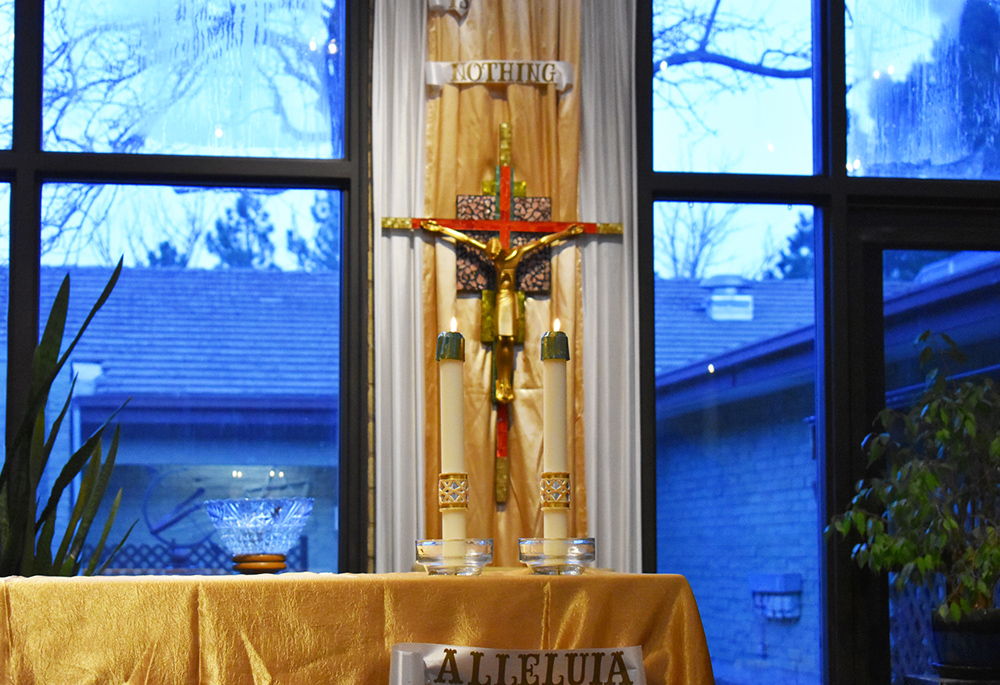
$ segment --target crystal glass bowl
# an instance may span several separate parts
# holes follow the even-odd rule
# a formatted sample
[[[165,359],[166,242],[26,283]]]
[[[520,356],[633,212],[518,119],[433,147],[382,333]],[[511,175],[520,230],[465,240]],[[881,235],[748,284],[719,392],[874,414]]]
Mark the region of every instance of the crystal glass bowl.
[[[232,555],[251,554],[284,554],[298,542],[307,519],[313,508],[313,498],[297,498],[224,499],[205,501],[205,508],[225,547]]]
[[[493,539],[463,539],[453,540],[431,539],[429,540],[416,540],[416,563],[423,565],[429,575],[479,575],[484,567],[493,561]]]
[[[589,564],[595,560],[595,542],[593,538],[544,539],[540,538],[520,538],[519,543],[520,561],[529,566],[533,574],[552,575],[577,575],[583,573]]]

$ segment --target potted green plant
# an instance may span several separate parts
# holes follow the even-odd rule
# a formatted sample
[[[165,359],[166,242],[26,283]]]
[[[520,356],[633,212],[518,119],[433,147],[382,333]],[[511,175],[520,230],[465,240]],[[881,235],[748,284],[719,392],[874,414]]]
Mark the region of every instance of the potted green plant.
[[[965,356],[950,336],[925,332],[918,339],[921,366],[927,370],[925,388],[917,401],[906,410],[887,408],[878,413],[873,431],[864,439],[863,449],[879,474],[858,482],[857,493],[844,513],[833,518],[830,529],[857,540],[851,554],[861,567],[894,573],[894,583],[901,589],[908,584],[930,585],[943,581],[944,596],[936,610],[933,623],[940,662],[974,670],[1000,668],[1000,614],[993,609],[1000,573],[1000,392],[989,377],[954,378],[946,373],[948,362],[965,362]],[[985,635],[986,645],[954,646],[951,639],[968,631]],[[958,651],[973,651],[962,656]]]
[[[52,384],[92,319],[110,295],[121,272],[122,264],[120,260],[105,288],[67,349],[60,355],[69,302],[70,276],[65,277],[53,303],[42,336],[34,350],[29,396],[22,423],[13,435],[7,435],[5,459],[0,476],[0,575],[75,575],[81,571],[90,574],[104,569],[97,567],[117,511],[121,496],[119,491],[94,551],[84,568],[80,554],[108,485],[118,448],[121,427],[116,427],[105,459],[102,448],[102,437],[115,413],[69,457],[48,493],[39,491],[42,475],[72,398],[73,384],[59,413],[47,432],[45,413]],[[66,487],[81,473],[77,499],[59,538],[59,545],[53,553],[57,525],[57,505]],[[106,561],[105,566],[127,537],[127,533]]]

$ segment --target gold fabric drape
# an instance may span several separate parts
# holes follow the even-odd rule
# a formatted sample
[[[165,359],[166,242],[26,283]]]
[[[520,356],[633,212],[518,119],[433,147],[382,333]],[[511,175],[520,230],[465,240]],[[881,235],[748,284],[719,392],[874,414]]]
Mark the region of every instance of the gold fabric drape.
[[[494,504],[495,411],[490,398],[491,350],[480,343],[480,297],[455,295],[455,250],[447,240],[429,240],[425,247],[423,292],[426,383],[426,536],[440,537],[440,519],[437,507],[438,454],[438,395],[435,339],[455,315],[467,343],[465,371],[465,454],[470,483],[468,537],[493,537],[495,566],[518,566],[517,538],[542,535],[539,488],[542,454],[542,365],[540,359],[540,338],[557,316],[571,340],[571,360],[568,370],[569,452],[573,484],[570,535],[585,536],[587,531],[582,415],[582,301],[578,247],[572,242],[553,250],[551,296],[527,299],[525,343],[516,356],[514,379],[515,399],[510,406],[509,450],[511,486],[507,505]],[[560,93],[553,85],[445,86],[428,100],[425,205],[426,217],[455,217],[456,194],[480,194],[482,181],[492,179],[498,160],[499,126],[509,121],[512,128],[512,168],[515,181],[526,181],[528,196],[551,196],[553,221],[577,221],[580,100],[574,87]],[[499,0],[472,3],[464,21],[450,14],[428,16],[428,60],[446,62],[485,59],[568,61],[578,70],[580,47],[579,1],[573,0]]]
[[[707,685],[713,682],[708,649],[695,600],[684,577],[673,575],[634,575],[593,572],[577,577],[540,578],[521,571],[489,571],[478,577],[431,577],[417,573],[357,575],[287,574],[252,577],[186,577],[8,578],[0,582],[0,684],[7,685],[317,685],[367,685],[388,683],[391,646],[403,642],[443,643],[504,649],[561,649],[641,646],[648,683]]]

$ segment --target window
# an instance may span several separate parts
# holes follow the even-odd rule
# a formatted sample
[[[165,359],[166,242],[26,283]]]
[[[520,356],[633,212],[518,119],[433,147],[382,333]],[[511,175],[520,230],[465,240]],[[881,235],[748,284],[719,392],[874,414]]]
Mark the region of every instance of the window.
[[[49,150],[331,159],[343,157],[344,87],[344,3],[330,0],[257,0],[248,3],[218,4],[182,0],[150,6],[109,3],[82,3],[75,0],[47,0],[43,81],[43,148]]]
[[[656,325],[656,451],[657,571],[685,575],[697,597],[717,680],[726,682],[819,682],[820,660],[818,549],[814,539],[818,523],[817,464],[813,447],[815,400],[813,225],[812,206],[656,202],[654,212],[654,314]]]
[[[975,251],[885,250],[883,256],[883,309],[886,404],[901,411],[910,410],[925,389],[925,374],[933,367],[953,379],[975,379],[982,376],[997,378],[1000,323],[995,304],[1000,293],[1000,252]],[[926,616],[936,609],[942,587],[937,585],[931,593],[926,588],[909,586],[903,589],[890,588],[890,625],[893,679],[902,682],[907,675],[934,675],[933,663],[938,660],[933,648],[934,640]],[[933,348],[940,352],[944,348],[935,334],[944,333],[958,344],[967,361],[962,363],[940,355],[921,365],[918,337],[929,330]]]
[[[201,502],[220,497],[307,495],[316,502],[301,544],[288,555],[291,569],[367,571],[367,386],[364,360],[367,321],[366,120],[362,115],[368,69],[367,7],[342,0],[262,0],[226,6],[176,0],[157,6],[39,0],[7,5],[17,27],[13,89],[0,87],[0,101],[12,104],[12,134],[13,148],[0,154],[0,172],[13,183],[9,237],[8,391],[13,398],[27,394],[26,362],[62,275],[72,277],[68,331],[75,332],[120,257],[125,266],[115,290],[84,336],[52,394],[64,398],[72,376],[78,379],[60,453],[66,454],[121,405],[122,439],[113,484],[124,491],[113,537],[138,521],[118,564],[123,572],[228,569]]]
[[[995,42],[999,24],[994,3],[984,0],[940,5],[898,1],[887,3],[851,3],[846,36],[849,92],[848,167],[851,175],[917,178],[998,179],[1000,172],[995,154],[998,119],[996,100],[1000,86],[1000,69],[995,58]]]
[[[688,569],[700,605],[707,610],[706,628],[720,683],[780,682],[790,667],[799,682],[894,682],[890,644],[890,598],[887,584],[856,567],[846,542],[821,535],[826,520],[845,507],[867,465],[859,447],[898,372],[893,327],[883,309],[883,254],[891,256],[898,274],[967,253],[980,254],[1000,250],[1000,226],[989,107],[996,63],[983,47],[1000,21],[995,3],[973,0],[947,6],[898,0],[870,4],[833,0],[769,3],[766,13],[729,0],[653,0],[637,4],[636,89],[639,146],[640,306],[644,498],[644,566],[648,571]],[[724,219],[730,207],[812,207],[812,238],[797,242],[772,238],[772,246],[810,257],[816,304],[811,334],[816,392],[803,391],[798,406],[788,391],[758,395],[740,411],[740,382],[750,379],[751,363],[783,347],[792,333],[772,332],[765,343],[734,339],[730,383],[720,383],[717,359],[691,356],[688,385],[665,386],[664,364],[681,346],[666,344],[661,252],[672,227],[697,225],[691,214]],[[804,452],[815,451],[815,487],[774,451],[759,479],[785,488],[777,497],[810,524],[788,532],[777,553],[788,557],[803,549],[799,567],[815,563],[817,579],[774,563],[764,533],[781,523],[765,514],[748,521],[739,505],[759,495],[760,484],[740,484],[739,460],[723,439],[745,426],[760,434],[793,436],[787,408],[812,404],[814,423],[800,421],[794,432]],[[764,620],[754,640],[712,631],[713,611],[727,603],[727,620],[766,610],[769,593],[801,608],[800,627],[812,622],[815,652],[787,650],[792,621]],[[703,279],[710,288],[691,299],[690,308],[711,322],[713,287],[728,288],[720,311],[731,326],[757,312],[759,285],[738,270],[744,281]],[[772,568],[704,576],[697,569],[730,564],[704,541],[735,529],[744,532],[753,562],[772,561]],[[773,166],[758,154],[770,117],[793,136],[797,162]],[[789,365],[771,372],[770,382],[789,386],[798,371]],[[692,138],[687,127],[662,122],[684,119],[702,126],[702,138]],[[747,128],[759,105],[771,98],[763,122]],[[790,80],[809,93],[807,101],[789,96]],[[809,135],[803,141],[793,120],[800,112]],[[745,65],[774,67],[767,75],[744,69]],[[674,500],[686,497],[701,506],[679,507]],[[694,465],[717,471],[694,474]]]
[[[656,171],[681,171],[809,174],[812,169],[811,121],[812,116],[810,3],[802,0],[745,0],[739,3],[698,0],[653,0],[653,120],[653,164]]]

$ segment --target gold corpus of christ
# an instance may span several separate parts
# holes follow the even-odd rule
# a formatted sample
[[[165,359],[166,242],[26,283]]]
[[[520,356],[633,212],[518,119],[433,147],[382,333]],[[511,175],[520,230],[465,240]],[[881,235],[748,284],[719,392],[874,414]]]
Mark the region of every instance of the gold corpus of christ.
[[[495,499],[498,504],[506,503],[509,495],[509,471],[508,450],[509,404],[514,400],[513,375],[516,346],[524,342],[524,306],[526,294],[548,294],[550,277],[549,246],[584,234],[622,234],[622,225],[609,223],[551,222],[551,197],[528,197],[524,182],[514,182],[511,166],[511,128],[508,122],[500,126],[499,159],[493,178],[482,182],[483,195],[457,196],[455,219],[383,218],[382,229],[422,229],[453,241],[456,245],[458,263],[457,288],[458,292],[480,292],[482,302],[481,342],[492,346],[492,394],[497,416],[495,460]],[[526,234],[543,234],[532,241]]]

